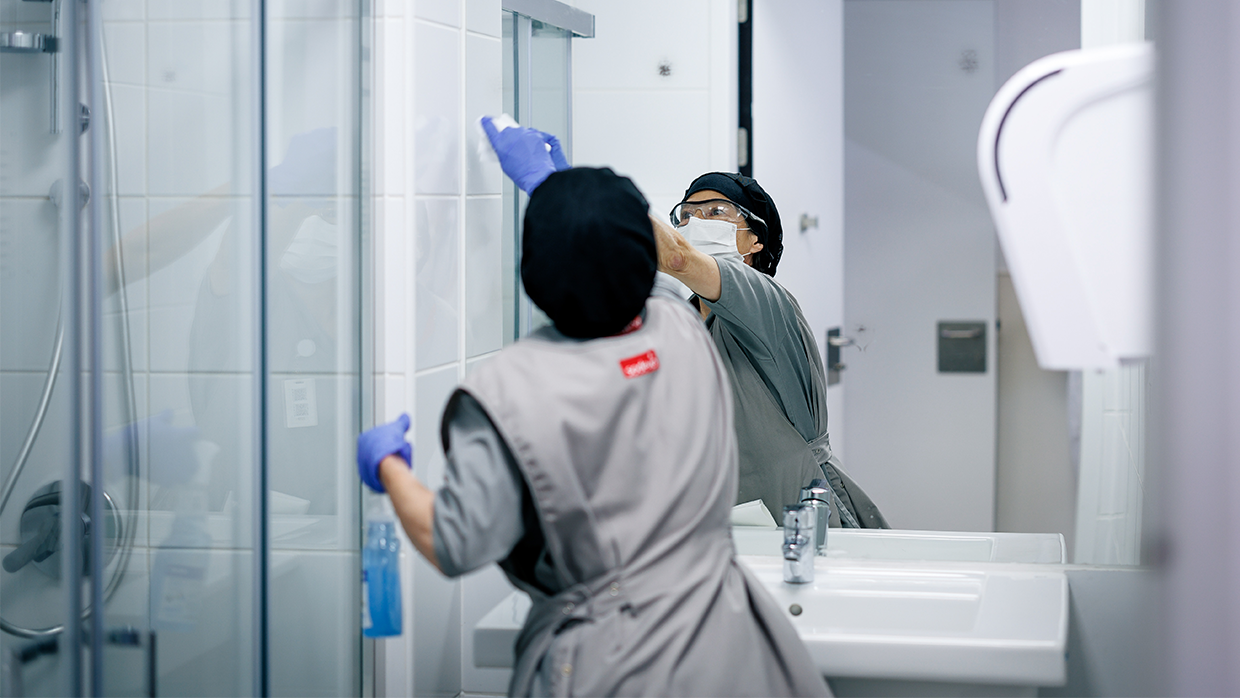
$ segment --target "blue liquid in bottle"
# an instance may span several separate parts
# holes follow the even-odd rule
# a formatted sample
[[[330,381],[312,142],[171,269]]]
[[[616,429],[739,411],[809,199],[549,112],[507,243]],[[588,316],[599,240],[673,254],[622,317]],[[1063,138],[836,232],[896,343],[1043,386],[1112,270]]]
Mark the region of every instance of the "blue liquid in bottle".
[[[364,637],[386,637],[399,635],[402,630],[402,612],[398,560],[399,545],[394,522],[380,520],[368,522],[367,541],[362,554],[362,590],[363,612],[362,625]]]

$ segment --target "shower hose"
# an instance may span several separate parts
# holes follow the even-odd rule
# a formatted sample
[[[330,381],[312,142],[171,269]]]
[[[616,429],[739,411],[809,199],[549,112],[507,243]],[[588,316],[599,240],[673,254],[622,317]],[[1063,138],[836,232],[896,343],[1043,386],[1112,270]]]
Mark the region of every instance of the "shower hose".
[[[120,233],[119,209],[115,197],[117,174],[115,131],[106,46],[101,45],[99,51],[103,76],[110,172],[113,189],[111,200],[111,223],[121,323],[121,359],[126,413],[124,424],[136,423],[136,404],[130,342],[129,311]],[[17,457],[0,493],[0,515],[4,511],[44,423],[60,367],[64,346],[65,317],[62,300],[57,304],[60,308],[51,359],[32,422]],[[110,576],[104,591],[105,602],[112,598],[124,577],[133,547],[139,482],[138,453],[135,429],[123,429],[126,436],[127,517],[118,517],[117,537],[120,542],[119,558]],[[56,636],[64,630],[64,624],[40,628],[29,628],[15,624],[0,616],[0,630],[18,637],[40,639]],[[74,188],[66,185],[61,201],[67,203]],[[98,536],[107,529],[101,521],[92,526]],[[88,606],[82,612],[82,619],[88,618],[93,609]]]

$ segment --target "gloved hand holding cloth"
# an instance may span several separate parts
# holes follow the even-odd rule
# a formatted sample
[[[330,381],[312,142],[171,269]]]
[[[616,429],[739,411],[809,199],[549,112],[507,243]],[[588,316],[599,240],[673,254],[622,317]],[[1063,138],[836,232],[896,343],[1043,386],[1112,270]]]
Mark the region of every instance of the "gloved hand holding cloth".
[[[558,139],[552,135],[538,130],[517,125],[505,116],[495,119],[485,115],[481,120],[481,124],[499,160],[502,169],[527,196],[552,173],[570,168]]]

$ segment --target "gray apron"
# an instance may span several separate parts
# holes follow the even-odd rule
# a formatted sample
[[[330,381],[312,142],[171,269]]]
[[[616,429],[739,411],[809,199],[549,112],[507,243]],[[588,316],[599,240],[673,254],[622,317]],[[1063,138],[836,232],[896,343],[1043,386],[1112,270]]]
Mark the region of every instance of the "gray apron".
[[[628,334],[583,342],[569,341],[548,327],[506,349],[474,371],[460,387],[480,403],[511,450],[523,474],[538,521],[502,566],[518,586],[530,592],[534,605],[517,641],[510,695],[830,695],[794,629],[759,583],[735,559],[729,521],[736,490],[736,449],[727,374],[698,318],[680,302],[654,297],[648,300],[643,328]]]
[[[829,525],[833,527],[890,528],[877,507],[861,488],[846,475],[831,450],[825,422],[826,408],[821,404],[818,413],[822,415],[819,436],[808,444],[773,398],[771,391],[725,323],[718,318],[710,326],[712,337],[729,370],[735,407],[735,419],[739,456],[739,486],[736,504],[761,499],[781,526],[783,505],[798,503],[801,489],[816,478],[825,477],[831,485],[834,497]],[[821,383],[822,375],[817,361],[810,361],[814,381]]]

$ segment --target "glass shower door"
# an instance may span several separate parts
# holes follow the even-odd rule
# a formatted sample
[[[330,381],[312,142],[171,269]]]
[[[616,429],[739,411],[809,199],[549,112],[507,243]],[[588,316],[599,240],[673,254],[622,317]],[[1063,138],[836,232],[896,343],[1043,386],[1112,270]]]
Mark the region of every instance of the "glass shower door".
[[[104,597],[99,615],[87,595],[81,691],[125,695],[304,695],[349,695],[361,692],[361,641],[358,626],[358,487],[349,464],[360,413],[359,253],[360,249],[360,3],[280,1],[49,3],[0,0],[0,31],[58,35],[60,53],[0,54],[0,478],[15,482],[0,520],[3,556],[48,540],[25,564],[0,571],[1,656],[33,647],[40,636],[20,632],[65,623],[69,594],[59,572],[57,544],[30,511],[59,504],[48,491],[76,466],[77,479],[102,482],[102,572],[81,586]],[[52,633],[54,652],[30,656],[19,668],[27,695],[64,695],[76,669],[60,634]],[[96,239],[98,255],[66,275],[56,261],[72,236],[56,234],[76,191],[91,190],[81,216],[82,260]],[[82,324],[70,325],[54,387],[43,391],[55,352],[58,299],[72,281],[84,289],[77,301]],[[68,379],[76,362],[84,369],[79,410]],[[50,128],[52,94],[62,92],[61,133]],[[83,51],[87,69],[79,77],[66,70],[72,50]],[[73,177],[68,153],[76,148],[83,166]],[[78,25],[64,22],[79,7]],[[91,112],[79,119],[79,101]]]
[[[504,10],[502,32],[504,64],[503,109],[521,124],[556,135],[560,141],[568,161],[572,163],[572,124],[571,44],[575,32],[514,11]],[[503,193],[505,230],[503,251],[505,320],[504,335],[505,345],[549,323],[548,317],[528,299],[520,283],[519,268],[521,240],[521,224],[528,198],[506,176],[503,180]]]

